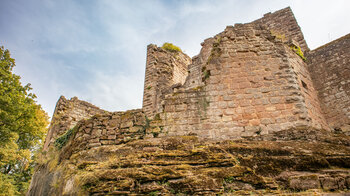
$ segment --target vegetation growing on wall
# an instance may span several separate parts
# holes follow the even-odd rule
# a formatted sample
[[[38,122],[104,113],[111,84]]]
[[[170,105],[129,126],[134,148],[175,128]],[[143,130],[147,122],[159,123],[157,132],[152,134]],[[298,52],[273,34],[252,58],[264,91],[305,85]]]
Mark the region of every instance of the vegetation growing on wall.
[[[282,33],[275,30],[270,30],[271,35],[280,40],[283,42],[287,41],[286,40],[286,38],[285,34]]]
[[[207,60],[207,64],[208,64],[215,58],[220,56],[222,52],[220,47],[218,46],[220,45],[222,41],[222,37],[220,36],[219,35],[213,43],[211,53]]]
[[[202,81],[205,82],[210,76],[210,70],[207,70],[205,66],[203,67],[202,68]]]
[[[179,47],[174,45],[171,43],[165,42],[162,46],[162,48],[168,51],[173,52],[182,52],[182,51]]]
[[[303,53],[300,47],[298,46],[293,46],[295,45],[291,46],[291,48],[298,56],[302,58],[303,61],[306,61],[306,58],[305,58]]]
[[[54,143],[57,148],[60,149],[65,145],[73,134],[74,130],[73,128],[68,130],[63,135],[56,139],[55,143]]]

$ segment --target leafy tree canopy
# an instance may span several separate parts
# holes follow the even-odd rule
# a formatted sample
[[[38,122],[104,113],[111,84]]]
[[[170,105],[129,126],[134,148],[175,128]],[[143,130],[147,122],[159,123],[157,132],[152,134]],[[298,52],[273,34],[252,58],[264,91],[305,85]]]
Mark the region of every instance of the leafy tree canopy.
[[[36,96],[32,93],[28,92],[31,90],[30,84],[23,86],[20,81],[20,76],[13,74],[12,72],[15,65],[15,60],[10,57],[10,52],[2,47],[0,47],[0,195],[22,195],[28,187],[33,169],[34,152],[39,148],[42,141],[43,141],[48,123],[48,117],[41,107],[35,100]]]

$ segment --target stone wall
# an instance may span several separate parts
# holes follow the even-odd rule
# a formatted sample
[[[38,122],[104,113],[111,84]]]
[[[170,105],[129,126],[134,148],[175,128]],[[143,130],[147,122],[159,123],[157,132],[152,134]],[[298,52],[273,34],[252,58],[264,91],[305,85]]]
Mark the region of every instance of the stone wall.
[[[298,44],[301,47],[302,51],[308,51],[309,49],[307,45],[302,32],[298,24],[290,7],[288,7],[277,11],[273,13],[268,13],[264,15],[264,17],[253,22],[251,23],[266,25],[267,27],[271,32],[271,33],[281,37],[287,40],[290,39],[294,39]]]
[[[307,65],[302,58],[295,58],[299,56],[293,51],[289,49],[289,56],[294,56],[294,58],[287,58],[293,69],[290,71],[294,73],[294,79],[292,75],[291,75],[286,79],[291,81],[292,77],[296,82],[298,91],[294,92],[295,95],[299,95],[302,103],[296,105],[297,108],[303,108],[307,109],[307,115],[301,114],[299,118],[304,119],[309,122],[309,126],[320,129],[320,128],[328,130],[330,128],[325,119],[322,113],[321,106],[317,94],[317,92],[313,84],[310,73],[307,69]],[[298,113],[296,110],[294,113]]]
[[[345,125],[350,125],[350,34],[345,36],[312,51],[307,55],[308,61],[308,68],[310,72],[321,103],[323,113],[329,125],[335,128],[339,128]]]
[[[56,105],[55,109],[44,145],[44,150],[47,150],[50,144],[55,141],[57,137],[63,134],[68,130],[72,128],[81,120],[89,118],[94,115],[98,114],[109,113],[87,102],[79,100],[76,96],[68,100],[63,96],[61,96],[58,101]]]
[[[153,118],[154,115],[161,110],[159,107],[165,93],[174,85],[182,85],[185,81],[187,74],[187,67],[191,62],[191,58],[185,54],[181,52],[171,52],[156,46],[157,45],[150,44],[147,48],[147,57],[145,77],[144,91],[143,102],[143,110],[149,118]]]
[[[98,114],[86,120],[82,120],[74,127],[73,134],[71,142],[64,147],[63,151],[66,152],[64,156],[69,156],[73,153],[83,150],[101,146],[110,145],[117,145],[126,143],[133,140],[142,139],[146,137],[152,137],[157,136],[162,133],[160,127],[156,126],[151,126],[150,123],[151,121],[147,119],[145,115],[140,108],[137,110],[132,110],[124,112],[114,112],[102,114]]]
[[[200,54],[194,58],[193,62],[189,67],[190,73],[184,86],[174,88],[172,92],[166,95],[163,103],[164,113],[160,114],[165,129],[171,135],[195,134],[204,137],[223,139],[264,134],[293,127],[310,126],[320,128],[328,128],[326,122],[321,114],[318,99],[304,61],[291,48],[289,42],[285,42],[273,35],[267,27],[259,24],[252,23],[250,24],[239,24],[227,27],[225,31],[205,41]]]

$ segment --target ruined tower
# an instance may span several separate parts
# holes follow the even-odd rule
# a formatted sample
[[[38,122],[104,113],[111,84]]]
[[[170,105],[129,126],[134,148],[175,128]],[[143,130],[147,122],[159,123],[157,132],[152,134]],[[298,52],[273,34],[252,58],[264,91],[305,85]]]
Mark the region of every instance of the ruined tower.
[[[143,109],[148,117],[152,118],[156,115],[160,117],[166,131],[171,135],[193,134],[203,137],[222,139],[265,134],[294,127],[309,127],[331,129],[323,113],[317,90],[312,79],[304,52],[308,53],[309,49],[290,7],[272,13],[265,14],[263,18],[246,24],[237,24],[233,26],[228,26],[223,32],[203,41],[201,52],[190,61],[184,61],[175,56],[183,53],[166,53],[154,45],[148,46],[146,69]],[[182,65],[181,83],[176,85],[171,77],[175,75],[172,68],[176,63]],[[187,72],[183,69],[188,66]],[[153,86],[157,87],[152,90]]]
[[[143,102],[143,110],[149,117],[153,117],[157,113],[163,110],[159,107],[161,107],[161,102],[172,86],[180,86],[184,83],[187,76],[187,67],[191,62],[191,58],[185,54],[179,51],[168,51],[162,48],[158,48],[156,45],[150,44],[147,48],[147,55],[145,77],[144,89]]]

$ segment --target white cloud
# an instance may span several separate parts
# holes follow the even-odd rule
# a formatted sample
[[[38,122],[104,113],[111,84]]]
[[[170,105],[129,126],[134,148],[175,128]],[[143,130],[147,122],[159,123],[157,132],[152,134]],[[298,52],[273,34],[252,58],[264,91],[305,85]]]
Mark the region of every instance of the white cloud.
[[[141,107],[146,53],[146,46],[150,43],[161,44],[168,41],[178,45],[191,56],[198,54],[201,41],[224,30],[225,26],[237,23],[245,23],[262,17],[264,13],[276,11],[290,5],[311,49],[315,48],[350,32],[350,25],[348,24],[350,1],[344,0],[325,1],[315,0],[311,1],[293,0],[284,1],[270,0],[261,1],[255,0],[241,1],[237,0],[165,1],[158,0],[142,1],[119,1],[105,0],[90,2],[48,0],[44,1],[34,1],[14,0],[6,3],[0,13],[0,25],[8,27],[0,32],[0,44],[10,49],[17,63],[16,73],[22,76],[24,83],[31,82],[35,92],[38,96],[38,102],[42,104],[45,110],[51,115],[58,97],[62,94],[68,97],[77,96],[107,110],[123,110]]]

